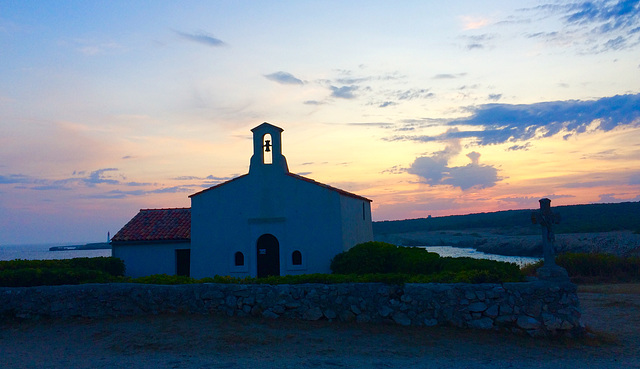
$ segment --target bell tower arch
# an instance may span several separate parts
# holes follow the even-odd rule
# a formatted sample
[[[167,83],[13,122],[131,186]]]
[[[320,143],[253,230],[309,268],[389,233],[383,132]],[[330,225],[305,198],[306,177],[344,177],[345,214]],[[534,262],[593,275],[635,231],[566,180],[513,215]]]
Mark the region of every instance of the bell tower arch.
[[[269,171],[274,171],[288,173],[288,166],[285,158],[282,154],[282,144],[281,135],[283,129],[265,122],[251,130],[253,133],[253,156],[251,157],[249,173]]]

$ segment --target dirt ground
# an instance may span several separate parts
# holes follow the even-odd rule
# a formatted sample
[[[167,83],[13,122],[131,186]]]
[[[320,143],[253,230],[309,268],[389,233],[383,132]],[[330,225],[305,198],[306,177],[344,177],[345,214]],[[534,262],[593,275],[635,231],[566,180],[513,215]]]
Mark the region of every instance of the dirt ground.
[[[392,325],[348,324],[333,322],[305,322],[193,315],[167,315],[113,318],[24,321],[4,322],[0,324],[0,368],[292,368],[573,368],[640,368],[640,285],[616,285],[612,286],[582,286],[579,293],[584,322],[595,335],[580,340],[531,338],[502,333],[457,329],[445,327],[411,328]]]

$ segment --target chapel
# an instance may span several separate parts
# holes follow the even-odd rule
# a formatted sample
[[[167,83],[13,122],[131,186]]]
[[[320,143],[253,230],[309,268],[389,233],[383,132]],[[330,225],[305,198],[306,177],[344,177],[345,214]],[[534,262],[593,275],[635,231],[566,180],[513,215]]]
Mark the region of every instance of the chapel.
[[[330,260],[337,254],[347,250],[356,244],[373,240],[371,209],[371,200],[290,172],[285,157],[282,153],[282,129],[267,122],[253,128],[253,150],[248,173],[191,195],[191,207],[175,209],[143,209],[111,238],[112,256],[124,259],[127,275],[135,277],[154,274],[187,275],[197,278],[210,277],[217,275],[237,277],[319,273],[330,273]]]

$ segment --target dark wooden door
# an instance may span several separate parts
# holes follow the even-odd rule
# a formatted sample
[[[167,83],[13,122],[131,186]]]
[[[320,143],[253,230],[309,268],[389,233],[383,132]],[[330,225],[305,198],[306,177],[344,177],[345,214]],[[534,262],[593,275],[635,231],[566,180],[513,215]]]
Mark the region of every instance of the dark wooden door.
[[[276,237],[270,234],[264,234],[258,238],[257,245],[257,277],[278,276],[280,275],[279,250],[279,243]]]
[[[175,249],[176,259],[176,275],[183,276],[190,276],[190,249]]]

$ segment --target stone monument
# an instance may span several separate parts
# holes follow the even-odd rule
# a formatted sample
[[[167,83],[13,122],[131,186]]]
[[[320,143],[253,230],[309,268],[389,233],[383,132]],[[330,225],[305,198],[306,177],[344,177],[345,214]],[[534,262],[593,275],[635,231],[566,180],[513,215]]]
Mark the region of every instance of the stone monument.
[[[542,227],[542,239],[544,262],[543,266],[537,270],[537,274],[540,279],[549,280],[568,280],[568,274],[566,270],[555,263],[555,235],[553,231],[553,225],[560,223],[560,215],[551,211],[550,204],[551,200],[547,198],[539,199],[540,209],[532,213],[531,218],[533,224],[540,224]]]

